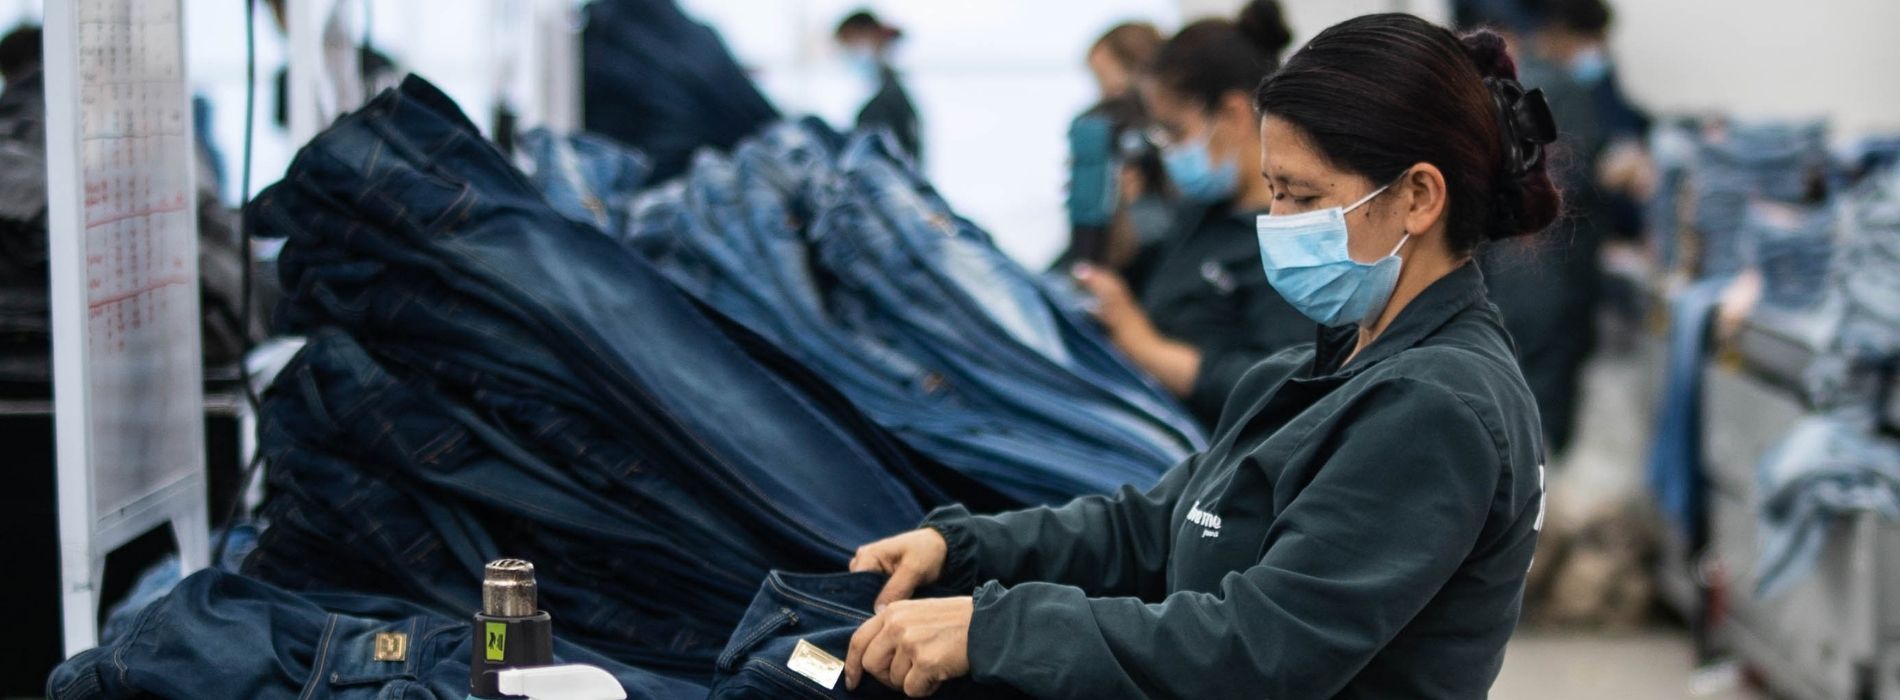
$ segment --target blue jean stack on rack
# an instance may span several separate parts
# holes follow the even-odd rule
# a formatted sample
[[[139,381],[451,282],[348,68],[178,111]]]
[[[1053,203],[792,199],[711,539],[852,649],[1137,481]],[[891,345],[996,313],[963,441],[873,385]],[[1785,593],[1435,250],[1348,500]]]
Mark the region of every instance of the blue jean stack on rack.
[[[649,259],[682,289],[768,339],[828,379],[866,413],[924,454],[999,492],[1011,503],[1053,503],[1131,483],[1145,484],[1204,444],[1204,438],[1185,410],[1111,348],[1099,329],[1035,276],[1003,255],[980,229],[958,217],[878,134],[839,135],[813,119],[779,124],[740,144],[731,156],[703,153],[683,178],[645,190],[628,189],[625,181],[591,176],[619,172],[639,157],[584,140],[565,142],[542,133],[523,139],[540,159],[534,175],[558,211],[601,227]]]
[[[1764,497],[1761,515],[1764,549],[1757,575],[1757,595],[1772,596],[1790,589],[1813,569],[1835,524],[1864,512],[1875,512],[1891,522],[1900,522],[1900,444],[1880,433],[1889,417],[1883,416],[1900,366],[1900,168],[1886,166],[1873,173],[1841,199],[1842,231],[1839,249],[1826,272],[1813,277],[1825,281],[1826,311],[1833,329],[1819,359],[1808,369],[1805,381],[1809,401],[1817,413],[1792,429],[1758,465],[1758,483]]]
[[[1694,240],[1696,256],[1670,245],[1664,247],[1675,267],[1691,272],[1690,281],[1669,299],[1671,326],[1656,428],[1648,460],[1650,486],[1664,515],[1686,543],[1700,542],[1704,532],[1705,508],[1700,399],[1703,361],[1707,353],[1711,318],[1725,290],[1745,268],[1763,274],[1764,300],[1771,305],[1802,308],[1819,302],[1816,284],[1832,252],[1835,221],[1826,199],[1830,169],[1824,125],[1817,123],[1754,123],[1732,122],[1665,131],[1652,141],[1660,145],[1661,187],[1654,206],[1664,228],[1653,233],[1660,241]],[[1670,224],[1687,225],[1689,235],[1680,237]]]
[[[1787,123],[1752,123],[1739,122],[1707,126],[1702,132],[1686,182],[1693,197],[1692,225],[1702,253],[1696,267],[1699,278],[1731,276],[1747,266],[1745,229],[1752,205],[1761,201],[1794,204],[1821,204],[1825,199],[1830,166],[1825,125],[1817,122]]]

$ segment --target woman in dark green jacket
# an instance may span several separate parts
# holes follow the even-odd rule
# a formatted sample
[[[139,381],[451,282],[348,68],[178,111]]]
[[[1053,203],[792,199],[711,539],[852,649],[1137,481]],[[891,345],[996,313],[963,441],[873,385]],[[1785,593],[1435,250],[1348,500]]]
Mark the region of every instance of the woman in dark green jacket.
[[[1212,448],[1176,468],[1151,490],[1082,498],[1063,506],[976,517],[958,508],[933,513],[922,529],[863,546],[850,568],[890,575],[875,616],[854,635],[847,657],[847,685],[878,681],[920,697],[963,675],[1047,698],[1483,698],[1501,665],[1542,519],[1542,446],[1536,409],[1471,255],[1483,242],[1541,231],[1561,206],[1540,157],[1555,132],[1540,93],[1523,91],[1501,38],[1487,31],[1461,37],[1411,16],[1390,14],[1355,18],[1324,31],[1258,89],[1263,175],[1274,189],[1271,212],[1258,221],[1265,274],[1286,299],[1321,324],[1316,344],[1288,350],[1255,366],[1226,405]],[[974,590],[973,597],[905,600],[927,582]]]

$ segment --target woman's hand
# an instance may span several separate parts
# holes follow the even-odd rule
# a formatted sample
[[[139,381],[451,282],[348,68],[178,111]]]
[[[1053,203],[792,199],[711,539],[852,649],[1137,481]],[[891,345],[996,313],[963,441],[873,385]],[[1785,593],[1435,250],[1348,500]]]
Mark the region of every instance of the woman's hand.
[[[1095,314],[1108,330],[1112,343],[1177,397],[1188,397],[1192,392],[1199,373],[1202,356],[1199,349],[1163,336],[1134,298],[1123,279],[1114,273],[1085,264],[1078,264],[1073,271],[1074,278],[1099,301]]]
[[[1106,327],[1116,344],[1126,347],[1135,339],[1155,334],[1152,323],[1137,302],[1123,279],[1112,271],[1104,270],[1085,263],[1074,266],[1072,273],[1077,282],[1097,300],[1096,317]]]
[[[936,582],[941,575],[947,554],[947,543],[939,531],[929,528],[922,528],[861,546],[856,552],[848,567],[851,572],[874,572],[886,574],[890,578],[875,601],[874,611],[881,613],[892,603],[910,598],[918,587]]]
[[[866,672],[890,688],[899,690],[911,697],[925,697],[935,693],[943,683],[967,675],[970,670],[968,655],[969,630],[973,616],[973,597],[957,597],[896,602],[862,625],[851,639],[845,666],[846,688],[855,691]]]

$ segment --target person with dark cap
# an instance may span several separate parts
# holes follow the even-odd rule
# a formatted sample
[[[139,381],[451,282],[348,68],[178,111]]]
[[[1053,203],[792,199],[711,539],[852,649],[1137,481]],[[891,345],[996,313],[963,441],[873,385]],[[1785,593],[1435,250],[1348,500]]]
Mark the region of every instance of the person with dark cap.
[[[922,136],[918,113],[889,58],[891,48],[904,35],[900,29],[883,23],[868,10],[860,10],[847,16],[836,28],[835,37],[847,61],[859,78],[872,86],[874,91],[857,116],[857,129],[888,129],[905,152],[915,161],[921,161],[923,151]]]

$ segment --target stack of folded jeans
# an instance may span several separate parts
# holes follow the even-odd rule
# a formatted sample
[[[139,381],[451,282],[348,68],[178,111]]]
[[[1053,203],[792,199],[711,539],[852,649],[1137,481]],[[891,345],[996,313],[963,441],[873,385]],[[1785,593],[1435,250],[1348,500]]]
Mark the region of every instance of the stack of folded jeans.
[[[726,156],[703,152],[682,178],[639,192],[604,181],[558,183],[543,190],[562,212],[578,211],[573,193],[606,201],[605,216],[575,218],[592,222],[628,219],[627,227],[605,229],[649,259],[682,289],[773,342],[828,379],[868,414],[920,452],[1003,494],[1011,503],[1052,503],[1129,484],[1145,485],[1204,444],[1204,437],[1184,409],[1110,347],[1096,325],[1035,275],[1008,259],[978,227],[958,217],[880,134],[841,135],[810,119],[774,125]],[[535,173],[573,173],[583,178],[601,169],[540,162]],[[623,156],[577,148],[609,161]]]
[[[397,698],[461,700],[468,695],[471,628],[466,615],[446,615],[401,600],[348,593],[293,593],[250,578],[209,569],[184,579],[174,590],[139,613],[123,636],[67,660],[48,679],[47,694],[51,700],[130,700],[155,697],[212,700],[287,700]],[[708,694],[705,685],[646,672],[575,645],[557,633],[554,650],[557,662],[593,665],[611,673],[633,700],[699,700]]]
[[[1824,411],[1862,416],[1880,411],[1896,367],[1900,367],[1900,167],[1875,170],[1842,197],[1838,209],[1840,240],[1825,277],[1828,302],[1819,317],[1833,325],[1820,358],[1805,371],[1804,382],[1811,406]]]
[[[730,148],[736,141],[777,118],[777,111],[768,103],[713,29],[686,16],[672,0],[595,0],[586,9],[582,37],[585,128],[637,148],[651,158],[658,177],[670,177],[685,168],[695,151],[703,147]]]
[[[1763,282],[1761,304],[1783,310],[1803,310],[1812,308],[1822,300],[1826,291],[1830,261],[1834,257],[1837,213],[1833,205],[1804,206],[1774,202],[1757,202],[1749,207],[1742,224],[1741,233],[1748,267],[1759,272]]]
[[[1746,264],[1742,231],[1750,203],[1759,200],[1776,202],[1818,204],[1825,196],[1830,163],[1826,143],[1826,129],[1823,123],[1729,122],[1703,129],[1688,177],[1688,185],[1694,193],[1693,225],[1702,244],[1698,275],[1709,277],[1733,275]]]
[[[543,605],[562,619],[562,636],[645,668],[701,679],[743,611],[751,590],[770,568],[835,569],[863,542],[911,527],[944,496],[901,446],[824,382],[768,343],[696,304],[632,252],[590,227],[564,219],[434,86],[413,77],[341,120],[301,150],[283,181],[260,194],[247,214],[258,232],[289,238],[278,264],[287,295],[278,316],[286,331],[311,335],[309,344],[268,393],[260,443],[271,464],[271,522],[245,570],[291,589],[356,591],[399,596],[460,614],[475,608],[482,564],[501,555],[531,559],[543,572]]]
[[[1840,335],[1841,348],[1847,355],[1869,364],[1884,364],[1900,359],[1900,165],[1869,178],[1845,198],[1843,246],[1833,265],[1834,283],[1845,302]]]

